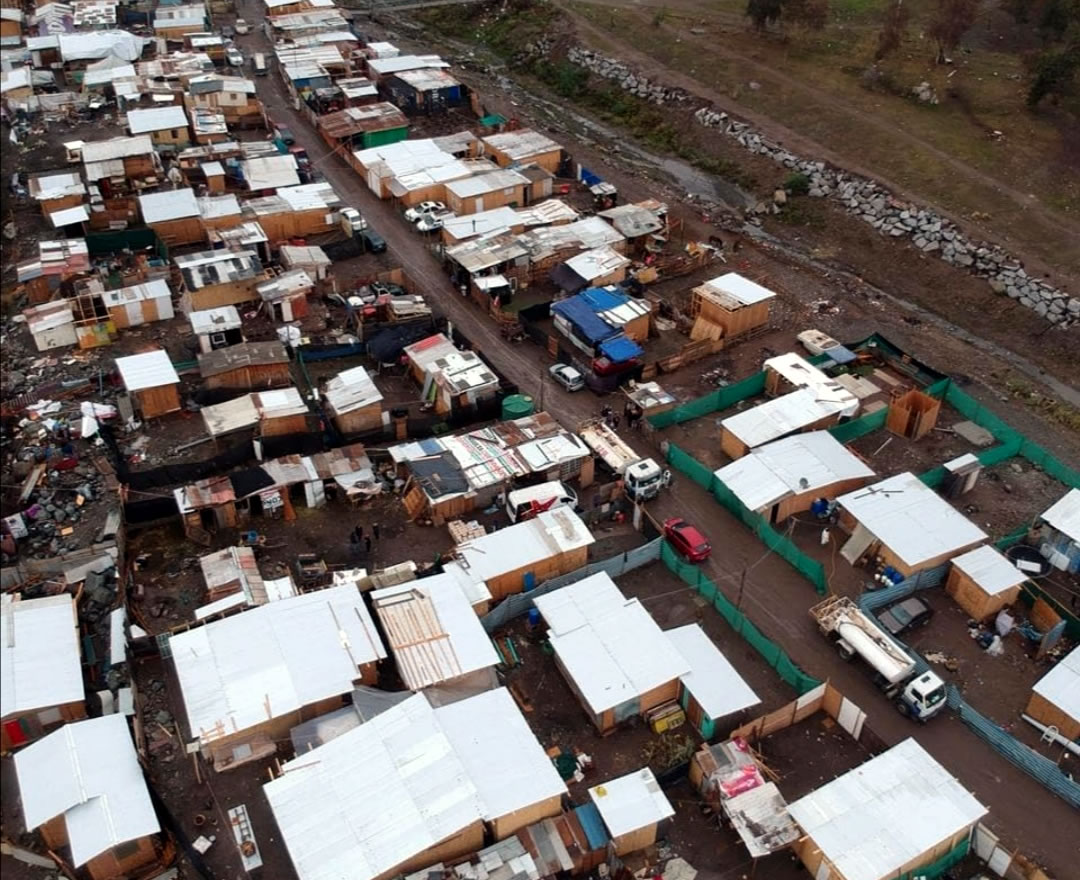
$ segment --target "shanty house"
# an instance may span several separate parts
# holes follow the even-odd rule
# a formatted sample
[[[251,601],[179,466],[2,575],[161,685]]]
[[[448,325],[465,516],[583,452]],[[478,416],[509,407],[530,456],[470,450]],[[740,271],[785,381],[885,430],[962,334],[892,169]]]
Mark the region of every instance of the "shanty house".
[[[761,703],[759,698],[706,633],[697,623],[666,631],[666,636],[689,666],[690,671],[680,676],[679,700],[691,724],[707,740],[717,734],[716,723]]]
[[[1039,544],[1041,552],[1056,569],[1076,573],[1080,572],[1080,488],[1073,488],[1064,496],[1041,515],[1039,529]]]
[[[528,825],[559,814],[566,788],[509,693],[502,687],[435,709],[424,694],[417,694],[285,764],[280,776],[263,787],[299,880],[313,880],[346,874],[352,880],[380,880],[442,862],[454,861],[483,847],[486,826],[495,840],[502,840]]]
[[[221,249],[176,256],[173,261],[180,271],[182,279],[181,309],[187,314],[196,311],[251,302],[258,299],[256,286],[269,277],[255,252],[251,250],[236,251]]]
[[[382,146],[405,140],[408,135],[408,120],[402,112],[391,103],[380,102],[361,106],[347,107],[341,110],[318,117],[318,127],[324,139],[333,149],[345,151],[346,156],[356,149],[365,149]]]
[[[69,847],[71,866],[85,871],[92,880],[107,880],[144,875],[160,857],[159,825],[125,715],[119,712],[66,725],[42,740],[17,753],[14,762],[26,828],[39,830],[49,851]]]
[[[524,204],[525,189],[529,184],[529,180],[518,172],[506,169],[450,181],[445,184],[446,202],[448,209],[459,216],[477,213],[503,206],[517,207]]]
[[[256,293],[268,310],[271,318],[278,322],[290,322],[305,317],[308,312],[308,295],[313,290],[314,282],[304,269],[293,269],[277,275],[257,285]]]
[[[501,167],[507,167],[533,163],[553,174],[557,174],[561,162],[562,150],[561,146],[544,135],[532,130],[523,129],[490,135],[482,139],[483,151]]]
[[[680,677],[691,673],[691,667],[637,599],[626,599],[607,573],[601,572],[537,598],[533,601],[549,628],[548,635],[558,666],[600,733],[612,730],[619,724],[679,698]]]
[[[188,118],[184,107],[176,104],[158,108],[130,110],[127,115],[127,123],[130,134],[134,136],[145,134],[149,136],[156,149],[175,151],[190,146],[191,140]]]
[[[472,606],[453,574],[443,573],[375,591],[371,595],[372,606],[381,623],[402,680],[409,690],[436,689],[428,695],[437,706],[469,695],[498,687],[494,669],[500,659]]]
[[[198,341],[200,352],[206,353],[243,342],[242,323],[238,310],[232,304],[221,307],[189,312],[189,322]]]
[[[272,193],[278,189],[298,185],[300,181],[297,171],[296,157],[292,154],[253,157],[242,161],[239,165],[243,182],[247,190],[254,194],[261,192]]]
[[[173,247],[205,241],[205,233],[201,219],[201,214],[198,202],[192,189],[169,190],[140,195],[138,199],[140,211],[145,224],[150,227],[167,246]]]
[[[65,300],[46,302],[23,310],[23,315],[26,319],[26,325],[38,351],[43,351],[76,345],[78,341],[76,333],[74,313],[69,302]]]
[[[82,205],[86,197],[87,189],[79,172],[58,172],[29,178],[28,183],[29,194],[40,204],[44,216],[48,217],[57,212]]]
[[[132,397],[143,419],[149,419],[180,410],[181,406],[179,391],[180,379],[166,351],[159,349],[140,354],[117,358],[116,365],[125,389]]]
[[[930,865],[970,839],[976,824],[988,811],[915,740],[911,737],[789,805],[789,811],[804,833],[794,849],[811,876],[819,880],[877,880],[918,874],[918,868]]]
[[[382,405],[382,395],[363,366],[357,366],[341,372],[328,381],[324,393],[329,413],[339,431],[344,435],[359,434],[380,429],[384,424],[384,415]]]
[[[909,471],[838,497],[839,527],[851,536],[840,550],[840,555],[853,565],[864,556],[876,557],[905,576],[941,565],[955,556],[988,540],[985,533]]]
[[[404,352],[413,376],[422,387],[422,398],[434,403],[436,412],[444,414],[494,398],[499,388],[499,379],[475,352],[460,350],[442,334],[436,334],[405,347]]]
[[[196,620],[203,620],[230,609],[263,605],[269,601],[267,589],[258,567],[253,549],[249,547],[228,547],[219,551],[200,557],[200,565],[206,589],[206,603],[194,610]]]
[[[391,102],[410,115],[430,115],[444,112],[449,108],[461,105],[465,98],[465,87],[445,70],[437,68],[398,71],[382,78],[380,86]]]
[[[84,142],[79,149],[84,165],[84,173],[87,183],[100,185],[103,197],[109,198],[115,191],[129,191],[136,180],[151,184],[159,184],[162,171],[161,161],[148,134],[130,137],[117,137],[102,141]]]
[[[588,548],[595,540],[584,522],[569,508],[541,512],[534,518],[477,538],[472,538],[456,547],[457,559],[446,566],[448,571],[452,567],[460,582],[467,579],[476,584],[484,584],[494,601],[499,601],[509,595],[526,591],[547,580],[580,569],[587,564]]]
[[[575,293],[589,287],[599,289],[618,284],[626,279],[631,260],[608,245],[584,251],[569,258],[552,270],[551,277],[564,293]]]
[[[5,592],[0,598],[0,725],[0,746],[6,752],[37,739],[58,725],[86,717],[79,636],[75,607],[71,595],[66,593],[35,599],[23,599]]]
[[[590,799],[597,809],[610,835],[616,855],[622,856],[647,848],[656,842],[661,824],[674,815],[675,810],[664,794],[651,769],[647,767],[589,788]]]
[[[85,238],[38,241],[37,245],[38,257],[16,265],[16,277],[19,283],[25,286],[31,305],[46,303],[59,291],[64,281],[86,274],[91,268],[88,248]]]
[[[266,437],[288,435],[301,435],[309,432],[312,420],[310,411],[300,393],[294,386],[280,389],[252,392],[222,403],[205,406],[200,411],[208,433],[216,442],[228,436],[229,445],[237,445]]]
[[[171,291],[166,280],[162,278],[102,293],[102,299],[111,321],[118,330],[148,323],[172,319],[174,315]]]
[[[206,32],[209,20],[206,8],[203,4],[190,4],[186,5],[161,5],[156,8],[152,24],[155,36],[174,42],[183,42],[186,35]]]
[[[859,405],[856,397],[844,389],[844,393],[825,397],[825,392],[813,387],[805,387],[772,399],[721,420],[720,449],[731,459],[739,459],[753,449],[797,433],[825,428],[838,423],[841,418],[854,413]]]
[[[1028,577],[999,551],[988,545],[983,545],[952,559],[945,586],[946,591],[971,618],[980,621],[986,621],[1002,609],[1015,603],[1019,597],[1022,585]]]
[[[811,431],[776,440],[758,447],[735,461],[715,471],[715,476],[724,483],[748,509],[767,517],[770,523],[780,523],[792,516],[810,509],[814,501],[820,499],[833,500],[841,495],[865,485],[875,474],[861,459],[826,431]]]
[[[287,269],[304,269],[312,279],[317,282],[326,279],[329,275],[329,268],[333,263],[320,246],[304,246],[282,245],[279,251],[279,258],[283,267]]]
[[[605,343],[618,339],[642,342],[649,338],[650,310],[647,304],[630,297],[617,287],[590,288],[551,305],[554,327],[589,358],[611,355],[605,349]],[[631,357],[638,356],[643,353],[639,346],[633,345],[628,348],[635,352]],[[627,358],[610,358],[617,362]]]
[[[247,391],[282,387],[292,384],[289,357],[281,342],[240,343],[206,353],[200,353],[197,357],[200,374],[207,389]]]
[[[696,320],[690,333],[692,339],[713,339],[734,340],[765,326],[769,322],[771,305],[776,296],[774,292],[736,273],[731,272],[710,280],[693,289],[689,315]]]
[[[355,683],[375,684],[375,664],[387,654],[356,584],[345,584],[272,602],[173,636],[169,641],[191,738],[199,742],[218,771],[273,754],[295,724],[340,707]]]
[[[1044,725],[1055,728],[1062,738],[1073,741],[1080,739],[1080,647],[1076,647],[1061,660],[1034,685],[1031,696],[1024,713]]]

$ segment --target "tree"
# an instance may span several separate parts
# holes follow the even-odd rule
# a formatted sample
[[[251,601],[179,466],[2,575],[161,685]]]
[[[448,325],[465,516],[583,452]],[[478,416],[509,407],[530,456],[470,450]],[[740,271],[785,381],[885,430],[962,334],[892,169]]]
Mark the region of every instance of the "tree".
[[[1048,96],[1055,100],[1069,92],[1077,71],[1080,67],[1080,40],[1060,50],[1051,50],[1042,53],[1033,60],[1032,67],[1034,77],[1028,91],[1027,103],[1030,108],[1034,109]]]
[[[782,7],[785,20],[803,26],[809,30],[818,31],[822,30],[828,22],[829,8],[829,0],[785,0]]]
[[[752,21],[756,29],[763,30],[769,25],[778,22],[783,11],[784,0],[748,0],[746,14]]]
[[[904,0],[895,0],[886,10],[882,28],[878,36],[878,42],[875,54],[875,61],[880,61],[897,49],[901,43],[905,34],[910,16],[909,8],[904,5]]]
[[[1038,26],[1040,32],[1047,40],[1062,40],[1071,29],[1075,30],[1080,23],[1080,0],[1046,0],[1041,9]]]
[[[978,10],[978,0],[938,0],[938,4],[929,28],[929,34],[938,44],[937,63],[944,63],[946,59],[946,52],[955,50],[963,36],[973,26]]]

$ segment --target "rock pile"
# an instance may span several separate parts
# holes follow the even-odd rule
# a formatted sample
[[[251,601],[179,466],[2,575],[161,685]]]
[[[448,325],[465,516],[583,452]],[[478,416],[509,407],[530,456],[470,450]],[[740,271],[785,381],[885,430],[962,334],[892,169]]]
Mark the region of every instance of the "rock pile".
[[[1080,300],[1028,274],[1021,263],[996,244],[970,242],[954,224],[931,211],[895,198],[889,190],[874,181],[831,167],[822,161],[803,158],[764,138],[748,124],[731,119],[726,113],[714,111],[706,107],[697,111],[695,117],[700,124],[717,129],[752,153],[763,156],[809,178],[809,196],[837,200],[850,212],[891,238],[910,238],[913,244],[925,253],[938,255],[941,260],[987,279],[993,292],[1015,299],[1049,321],[1063,328],[1080,323]]]
[[[603,78],[617,83],[623,90],[657,105],[690,101],[691,96],[682,90],[663,86],[635,73],[625,64],[617,60],[575,45],[568,50],[567,60]]]

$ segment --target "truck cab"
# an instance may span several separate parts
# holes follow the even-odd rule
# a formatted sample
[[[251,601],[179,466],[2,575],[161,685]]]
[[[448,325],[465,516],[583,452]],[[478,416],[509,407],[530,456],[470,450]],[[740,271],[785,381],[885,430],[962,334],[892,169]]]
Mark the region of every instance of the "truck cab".
[[[926,672],[910,681],[897,698],[897,706],[900,713],[924,723],[939,712],[945,707],[947,694],[945,682],[933,672]]]
[[[634,501],[646,501],[656,497],[659,493],[662,481],[662,471],[658,464],[651,458],[646,458],[638,461],[626,468],[624,475],[624,484],[627,495]]]
[[[351,207],[345,207],[340,209],[339,215],[342,228],[346,235],[351,236],[366,229],[367,224],[358,210]]]

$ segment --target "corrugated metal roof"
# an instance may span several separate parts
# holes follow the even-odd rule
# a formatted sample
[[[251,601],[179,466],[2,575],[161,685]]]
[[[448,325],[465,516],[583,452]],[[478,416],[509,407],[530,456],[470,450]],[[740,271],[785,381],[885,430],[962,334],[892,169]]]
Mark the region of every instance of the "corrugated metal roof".
[[[463,565],[474,579],[485,582],[499,575],[560,554],[591,545],[595,540],[585,524],[570,508],[544,512],[535,518],[468,541],[458,547],[458,553]]]
[[[211,377],[250,366],[267,366],[277,364],[288,364],[289,358],[284,346],[278,341],[255,343],[242,343],[206,353],[199,353],[198,360],[200,373],[203,378]]]
[[[358,366],[337,374],[328,382],[325,391],[325,397],[333,415],[342,415],[379,402],[383,399],[383,395],[374,384],[364,366]]]
[[[631,260],[608,246],[604,246],[583,252],[565,261],[565,265],[572,269],[575,274],[586,282],[591,282],[631,264]]]
[[[557,143],[539,132],[527,129],[498,133],[482,138],[484,145],[505,155],[512,161],[521,161],[555,151],[561,150],[561,146]]]
[[[729,310],[766,301],[777,296],[774,292],[736,273],[731,272],[705,282],[698,290],[717,300],[725,309]]]
[[[50,220],[55,228],[61,228],[69,225],[89,221],[89,213],[85,204],[73,207],[49,214]]]
[[[456,87],[460,85],[459,81],[443,69],[435,68],[422,68],[424,69],[403,70],[395,74],[396,78],[418,91],[429,91]]]
[[[1061,710],[1070,718],[1080,720],[1080,646],[1074,649],[1035,684],[1033,691]]]
[[[241,164],[244,179],[250,190],[275,189],[299,184],[296,159],[292,154],[261,157],[244,160]]]
[[[548,636],[557,657],[592,712],[600,714],[691,672],[690,664],[683,658],[637,599],[626,599],[606,572],[601,572],[534,600],[548,627]]]
[[[610,834],[616,837],[652,826],[673,815],[675,811],[661,789],[651,770],[647,767],[603,783],[589,789],[590,798],[597,808]]]
[[[86,191],[86,187],[80,175],[76,172],[65,172],[32,177],[28,182],[29,191],[31,196],[39,201],[62,198],[71,195],[83,195]]]
[[[269,302],[275,301],[299,294],[302,295],[314,287],[314,282],[305,270],[301,268],[296,268],[285,272],[257,285],[256,291],[262,300]]]
[[[833,416],[839,417],[845,406],[837,402],[819,400],[815,392],[807,388],[800,389],[770,400],[722,420],[721,425],[743,443],[752,449],[803,429]]]
[[[144,134],[130,137],[117,137],[102,141],[92,141],[84,143],[80,149],[84,164],[89,165],[93,163],[151,154],[155,151],[149,135]]]
[[[387,656],[362,597],[355,585],[344,585],[280,600],[172,637],[171,646],[191,735],[206,743],[336,695],[349,693],[361,666]]]
[[[368,69],[379,75],[397,74],[404,71],[428,68],[447,68],[451,66],[437,55],[398,55],[394,56],[368,59]]]
[[[872,478],[875,474],[864,462],[826,431],[815,431],[792,435],[760,446],[735,461],[714,472],[750,510],[760,511],[787,497],[826,488],[838,482],[858,478]]]
[[[905,866],[972,825],[988,813],[986,809],[915,740],[910,738],[789,805],[789,812],[810,839],[845,880],[874,880],[898,874]]]
[[[1021,584],[1028,579],[1026,575],[1014,566],[1010,560],[992,546],[984,545],[951,560],[954,566],[966,574],[988,595],[996,595]]]
[[[161,349],[116,359],[116,364],[127,391],[136,391],[180,383],[180,379],[167,353]]]
[[[898,556],[909,567],[987,540],[987,534],[965,517],[909,471],[841,496],[837,499],[839,506],[846,510],[876,538]]]
[[[691,624],[666,631],[665,635],[690,667],[690,672],[679,677],[682,684],[709,717],[716,720],[759,704],[761,700],[715,644],[698,624]]]
[[[137,109],[129,111],[127,115],[127,121],[128,127],[132,134],[136,135],[168,129],[187,129],[188,121],[183,105],[173,105],[163,107],[147,109]]]
[[[192,188],[175,190],[139,195],[140,210],[145,223],[149,224],[165,222],[173,220],[200,216],[199,205]]]
[[[31,830],[58,816],[63,816],[74,867],[78,868],[96,856],[122,843],[157,833],[160,829],[124,714],[118,713],[68,724],[43,739],[24,748],[14,758],[25,822]]]
[[[444,573],[372,592],[371,599],[375,611],[382,623],[399,671],[406,686],[415,691],[495,665],[500,661],[471,604],[453,576]]]
[[[246,394],[231,400],[202,407],[200,411],[208,434],[213,438],[237,431],[252,427],[258,423],[259,415],[251,394]]]
[[[1074,541],[1080,542],[1080,489],[1073,488],[1040,516],[1045,522]]]
[[[335,138],[344,138],[366,132],[375,132],[406,127],[409,122],[399,108],[387,101],[358,107],[351,107],[319,117],[318,126],[329,136]]]
[[[468,198],[519,186],[528,185],[529,180],[514,170],[498,170],[450,182],[446,186],[447,191],[460,198]]]
[[[42,709],[83,700],[84,692],[76,616],[72,596],[64,594],[36,599],[18,600],[6,592],[0,598],[0,716],[7,718]]]
[[[231,305],[210,309],[190,312],[189,319],[192,329],[197,335],[201,335],[216,332],[222,332],[240,328],[242,324],[239,313],[235,306]]]
[[[855,394],[797,353],[790,352],[778,356],[766,359],[763,365],[764,369],[773,371],[780,375],[784,380],[797,388],[807,388],[813,390],[818,401],[840,402],[844,407],[843,416],[853,416],[858,409],[859,401]]]
[[[171,299],[172,294],[166,279],[157,279],[115,290],[102,292],[103,301],[107,307],[116,307],[123,306],[129,303],[153,299]],[[170,316],[160,316],[165,318]]]

